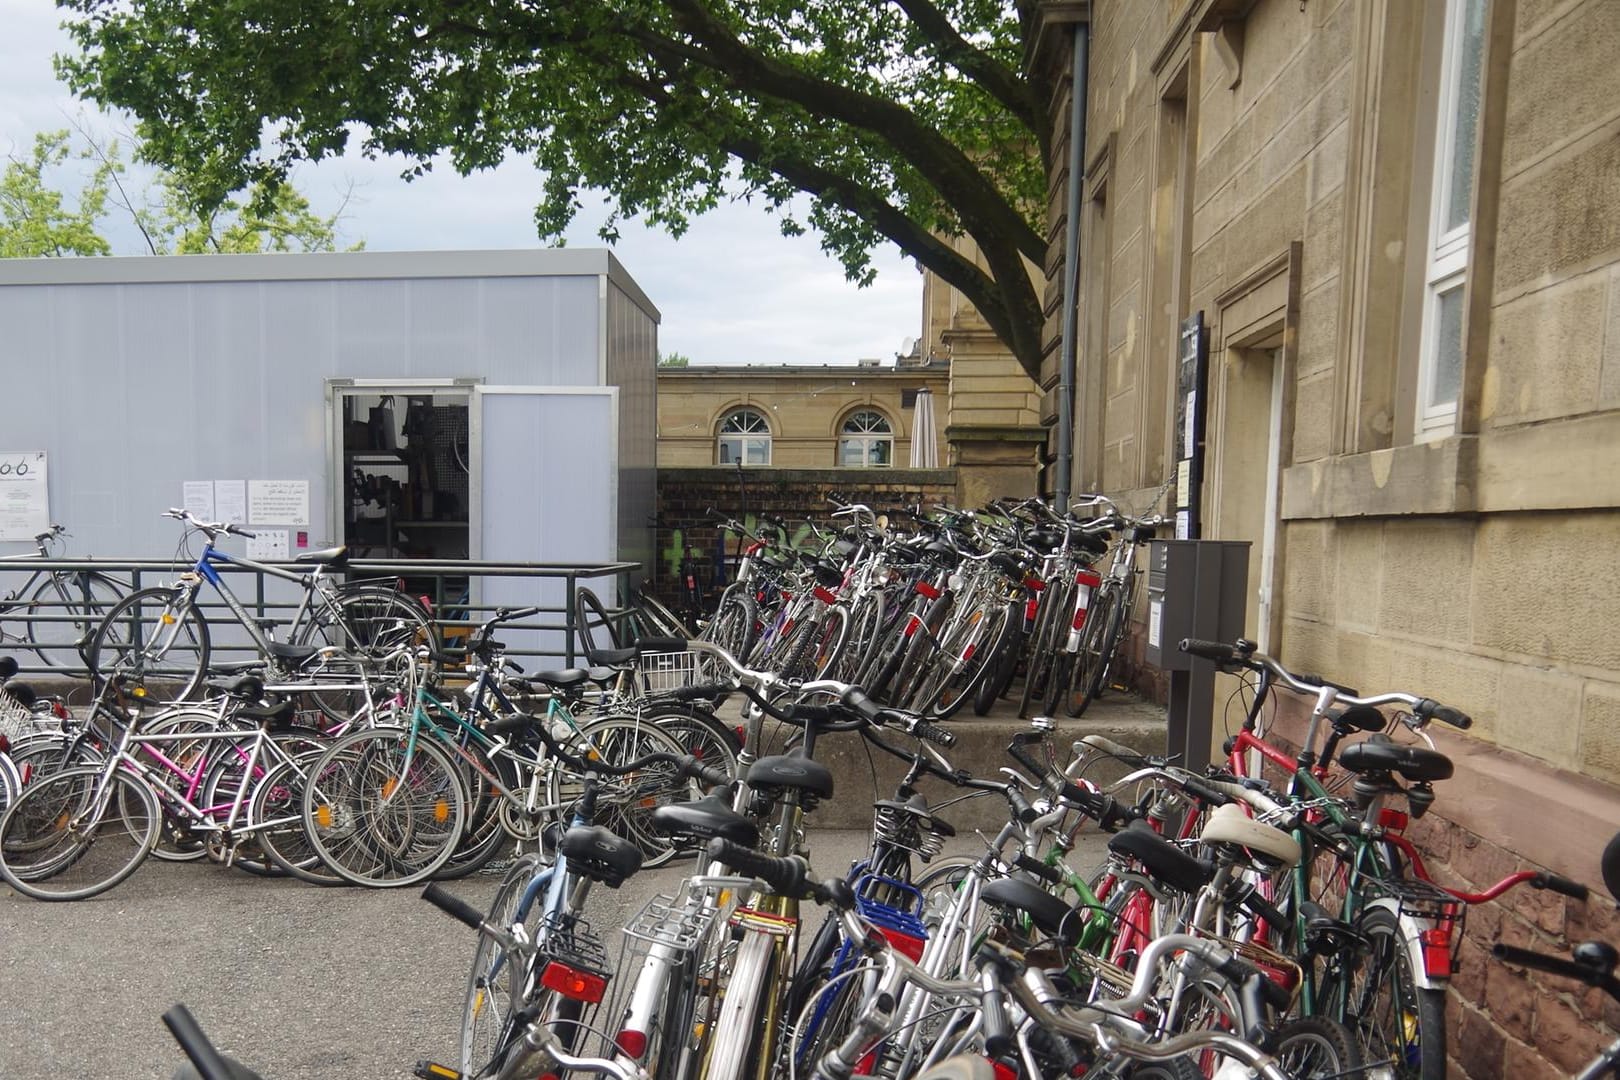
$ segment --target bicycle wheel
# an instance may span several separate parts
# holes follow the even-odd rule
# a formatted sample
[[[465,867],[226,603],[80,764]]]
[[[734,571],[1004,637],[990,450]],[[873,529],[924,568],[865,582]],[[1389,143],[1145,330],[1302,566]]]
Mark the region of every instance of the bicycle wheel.
[[[252,770],[248,770],[249,746],[256,734],[246,730],[238,743],[214,742],[215,759],[204,782],[203,807],[216,824],[225,826],[235,807],[235,820],[231,826],[238,839],[229,864],[255,876],[279,876],[285,869],[264,850],[257,833],[246,828],[252,821],[252,799],[271,769],[284,762],[306,754],[312,759],[327,748],[329,741],[318,730],[306,728],[287,728],[276,731],[262,748]],[[214,844],[208,852],[218,860],[228,851]]]
[[[84,899],[111,889],[131,875],[156,844],[161,816],[153,793],[133,775],[119,770],[108,776],[104,767],[81,767],[62,770],[27,787],[0,820],[0,875],[11,887],[28,896],[47,901]],[[104,799],[96,798],[104,777],[111,786]]]
[[[43,663],[52,668],[78,668],[80,660],[79,650],[113,607],[129,592],[129,586],[105,575],[94,572],[59,571],[46,576],[32,594],[27,607],[27,635],[30,644]]]
[[[1124,608],[1119,587],[1111,582],[1102,586],[1089,608],[1078,651],[1075,656],[1071,679],[1066,689],[1066,711],[1070,717],[1080,717],[1099,691],[1123,631]]]
[[[771,1006],[773,995],[773,977],[776,973],[776,939],[770,935],[755,931],[744,935],[738,947],[709,1042],[703,1080],[741,1080],[751,1074],[745,1065],[753,1059],[759,1048],[753,1045],[760,1028],[759,1015]]]
[[[388,652],[412,644],[435,644],[432,618],[419,601],[400,590],[374,585],[351,585],[342,587],[332,598],[335,610],[328,608],[300,628],[293,639],[300,644],[323,643],[338,646],[350,651]]]
[[[1074,582],[1072,573],[1065,573],[1062,579],[1050,584],[1042,599],[1035,629],[1029,646],[1024,683],[1021,691],[1018,712],[1020,718],[1028,717],[1031,705],[1044,702],[1047,685],[1067,635],[1073,603]]]
[[[661,865],[673,857],[677,849],[672,841],[651,828],[651,812],[659,806],[688,801],[700,794],[695,782],[678,776],[672,766],[659,764],[625,776],[603,776],[599,783],[595,823],[636,844],[643,854],[643,868]],[[675,737],[650,719],[630,716],[593,719],[576,730],[564,748],[571,754],[582,758],[592,754],[611,765],[623,765],[655,751],[679,756],[685,752]],[[547,780],[547,804],[560,807],[563,817],[582,792],[582,779],[555,760]]]
[[[733,584],[721,597],[714,617],[706,628],[704,639],[723,648],[735,658],[745,657],[754,644],[757,628],[758,608],[753,596],[743,587]]]
[[[909,707],[942,718],[954,715],[970,698],[987,669],[987,664],[999,648],[1009,626],[1009,606],[984,604],[976,608],[953,626],[942,643],[931,670],[911,698]]]
[[[464,832],[466,798],[457,769],[441,749],[422,738],[413,738],[408,730],[374,729],[355,733],[334,743],[313,766],[304,791],[303,814],[311,842],[330,869],[352,883],[374,887],[400,887],[427,879],[451,857]]]
[[[679,743],[684,753],[692,755],[707,765],[721,768],[734,779],[738,772],[738,754],[742,747],[742,739],[733,728],[728,727],[708,711],[680,706],[664,706],[656,709],[648,708],[647,715],[650,720]]]
[[[464,877],[483,868],[504,848],[510,847],[518,840],[508,830],[503,808],[507,805],[504,797],[480,772],[457,758],[456,762],[468,800],[466,831],[451,857],[434,875],[436,880],[450,880]],[[528,780],[520,778],[517,763],[507,756],[489,758],[476,743],[463,748],[479,757],[484,766],[494,772],[509,791],[520,793],[529,790]]]
[[[1345,1077],[1361,1075],[1363,1068],[1363,1056],[1351,1031],[1344,1025],[1324,1017],[1304,1017],[1289,1021],[1275,1031],[1273,1053],[1284,1072],[1294,1077]]]
[[[1375,1068],[1387,1065],[1397,1077],[1419,1080],[1441,1080],[1446,1074],[1446,1026],[1443,990],[1422,988],[1417,981],[1406,931],[1397,915],[1387,907],[1375,906],[1365,911],[1355,925],[1365,944],[1339,971],[1344,985],[1323,992],[1333,1016],[1340,1016],[1355,1031],[1365,1051],[1366,1064]]]
[[[327,867],[309,837],[302,811],[304,789],[311,769],[324,750],[301,753],[293,759],[280,761],[267,770],[255,788],[249,802],[246,833],[252,838],[268,860],[286,874],[314,885],[342,885],[346,881]]]
[[[133,592],[111,608],[93,633],[86,651],[86,664],[98,680],[121,674],[146,687],[149,700],[160,703],[186,700],[196,692],[206,674],[210,649],[208,626],[186,590],[157,587]]]
[[[527,958],[508,953],[497,940],[480,933],[466,984],[460,1043],[460,1073],[467,1078],[482,1076],[495,1060],[503,1055],[512,1037],[511,1018],[526,994]],[[485,922],[509,930],[517,919],[517,906],[526,887],[543,865],[537,853],[528,853],[518,858],[506,872],[489,906]]]

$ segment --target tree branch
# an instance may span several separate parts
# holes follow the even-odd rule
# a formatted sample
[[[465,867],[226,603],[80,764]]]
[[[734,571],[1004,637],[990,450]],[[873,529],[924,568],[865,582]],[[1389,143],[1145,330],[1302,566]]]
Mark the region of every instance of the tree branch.
[[[1041,113],[1027,86],[1016,73],[994,57],[964,39],[945,15],[929,0],[893,0],[906,14],[916,28],[939,45],[941,56],[1023,121],[1041,142],[1042,154],[1046,153],[1049,135]]]
[[[1045,241],[961,151],[901,105],[809,75],[766,56],[743,43],[698,0],[667,0],[679,25],[705,47],[717,72],[739,90],[757,92],[801,106],[813,114],[833,118],[879,137],[897,149],[957,211],[967,231],[978,239],[995,235],[1005,237],[1030,259],[1039,263],[1045,256]]]

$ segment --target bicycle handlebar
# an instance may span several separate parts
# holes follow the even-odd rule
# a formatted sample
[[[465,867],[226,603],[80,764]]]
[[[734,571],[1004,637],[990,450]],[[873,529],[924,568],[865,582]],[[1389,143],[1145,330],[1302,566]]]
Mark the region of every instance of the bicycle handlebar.
[[[170,508],[160,515],[179,520],[209,535],[211,540],[221,533],[257,539],[257,533],[243,529],[236,525],[222,522],[208,523],[200,521],[187,510],[180,508]]]
[[[1404,705],[1410,708],[1414,716],[1424,723],[1436,719],[1461,729],[1468,729],[1473,720],[1464,712],[1431,699],[1401,692],[1393,692],[1361,697],[1344,692],[1343,688],[1328,682],[1312,683],[1288,671],[1275,659],[1252,648],[1218,642],[1187,638],[1180,641],[1180,650],[1189,655],[1210,660],[1222,667],[1244,667],[1251,670],[1268,672],[1287,688],[1303,694],[1319,696],[1328,690],[1333,690],[1333,704],[1380,706]]]

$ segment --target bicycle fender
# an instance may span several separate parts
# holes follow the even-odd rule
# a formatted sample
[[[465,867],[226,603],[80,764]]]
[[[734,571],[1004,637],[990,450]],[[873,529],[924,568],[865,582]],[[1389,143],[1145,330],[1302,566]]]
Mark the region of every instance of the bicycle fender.
[[[1382,907],[1395,916],[1402,932],[1402,945],[1407,950],[1415,984],[1420,989],[1444,991],[1448,985],[1448,980],[1444,978],[1437,979],[1430,976],[1427,971],[1421,937],[1422,932],[1433,927],[1434,920],[1422,919],[1403,912],[1398,901],[1392,898],[1384,897],[1371,902],[1367,908]]]

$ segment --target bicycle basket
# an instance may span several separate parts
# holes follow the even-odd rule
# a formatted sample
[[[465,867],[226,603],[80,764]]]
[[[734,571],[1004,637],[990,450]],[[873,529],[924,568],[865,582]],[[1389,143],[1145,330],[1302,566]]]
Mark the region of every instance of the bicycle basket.
[[[688,649],[678,652],[644,653],[637,658],[643,691],[647,694],[663,693],[693,685],[697,673],[696,654]]]
[[[6,691],[5,687],[0,687],[0,735],[10,740],[17,740],[46,730],[60,730],[60,721],[51,713],[38,713]]]

